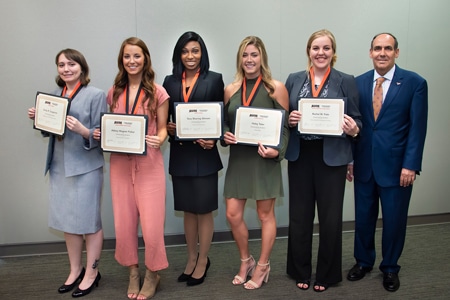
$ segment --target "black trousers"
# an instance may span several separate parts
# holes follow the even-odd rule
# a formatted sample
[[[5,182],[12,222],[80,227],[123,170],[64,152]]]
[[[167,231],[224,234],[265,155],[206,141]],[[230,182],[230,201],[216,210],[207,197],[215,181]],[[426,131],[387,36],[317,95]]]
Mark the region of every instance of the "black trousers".
[[[335,284],[342,281],[342,216],[347,166],[327,166],[323,160],[323,140],[302,141],[300,147],[301,151],[298,160],[288,163],[289,186],[289,229],[287,263],[287,273],[296,280],[307,280],[311,278],[312,272],[312,239],[316,207],[317,206],[319,225],[319,245],[315,280],[320,283]]]

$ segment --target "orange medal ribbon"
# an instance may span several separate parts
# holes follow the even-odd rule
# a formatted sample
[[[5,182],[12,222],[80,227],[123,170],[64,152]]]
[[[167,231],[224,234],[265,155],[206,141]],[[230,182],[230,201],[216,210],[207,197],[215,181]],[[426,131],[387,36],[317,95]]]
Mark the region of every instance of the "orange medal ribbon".
[[[81,89],[82,87],[81,88],[81,83],[80,81],[76,84],[75,88],[74,88],[69,96],[70,99],[73,99],[76,95]],[[64,87],[62,91],[61,96],[65,96],[67,91],[67,86],[64,86]]]
[[[312,66],[310,69],[311,86],[311,90],[313,95],[313,97],[318,97],[323,87],[323,86],[327,79],[330,73],[331,68],[329,66],[322,81],[317,89],[316,90],[315,79],[314,70]]]
[[[246,79],[244,76],[242,87],[242,102],[244,106],[249,106],[255,95],[255,94],[259,87],[263,76],[259,75],[257,80],[250,94],[248,99],[247,100],[246,93]]]
[[[141,106],[142,99],[145,97],[145,94],[142,88],[142,83],[139,87],[131,112],[131,114],[136,114],[136,108],[140,106]],[[129,114],[129,98],[127,89],[128,87],[127,85],[124,90],[125,98],[125,102],[126,114]]]
[[[199,76],[199,70],[198,70],[195,75],[192,81],[191,82],[190,87],[188,91],[186,91],[187,87],[186,86],[186,75],[185,71],[183,71],[182,76],[182,89],[184,102],[186,103],[188,102],[193,89]]]

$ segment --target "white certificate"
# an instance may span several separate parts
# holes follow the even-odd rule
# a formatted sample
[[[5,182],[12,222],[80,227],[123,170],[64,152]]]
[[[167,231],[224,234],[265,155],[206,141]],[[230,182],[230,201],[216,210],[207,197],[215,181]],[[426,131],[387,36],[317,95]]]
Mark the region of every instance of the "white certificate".
[[[103,151],[133,154],[146,154],[146,144],[145,137],[147,133],[147,129],[148,115],[132,115],[108,113],[101,113],[101,147]]]
[[[175,138],[178,140],[187,139],[221,139],[223,132],[222,126],[223,106],[223,102],[216,102],[188,103],[178,102],[175,103],[176,129],[176,134]]]
[[[63,136],[65,131],[65,125],[66,117],[70,107],[70,100],[69,98],[52,95],[40,92],[37,92],[36,99],[35,107],[36,111],[35,110],[34,128],[43,131],[58,135]]]
[[[268,109],[248,107],[239,107],[236,111],[235,133],[234,134],[238,143],[253,145],[258,145],[259,142],[266,146],[271,146],[277,148],[280,146],[284,122],[284,117],[285,111],[278,109]]]
[[[300,122],[298,124],[298,131],[303,134],[327,135],[336,136],[340,136],[344,133],[342,128],[343,124],[345,104],[345,99],[314,98],[301,98],[298,103],[298,108],[302,115]]]

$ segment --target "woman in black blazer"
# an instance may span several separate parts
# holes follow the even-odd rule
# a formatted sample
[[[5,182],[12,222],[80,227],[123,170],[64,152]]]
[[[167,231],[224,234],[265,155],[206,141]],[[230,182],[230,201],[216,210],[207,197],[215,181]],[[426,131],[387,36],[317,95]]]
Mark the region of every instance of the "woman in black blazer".
[[[197,285],[203,282],[210,264],[208,254],[214,231],[214,221],[212,212],[218,208],[218,171],[223,168],[216,144],[216,140],[208,140],[200,139],[189,141],[183,141],[175,140],[176,125],[175,102],[223,102],[224,86],[222,75],[209,70],[209,62],[208,53],[204,41],[196,32],[186,32],[178,40],[175,46],[172,59],[173,65],[172,75],[166,76],[163,85],[170,96],[169,119],[167,126],[169,134],[170,149],[169,172],[172,177],[175,210],[184,212],[184,227],[188,253],[188,260],[184,272],[178,277],[178,281],[185,282],[189,285]]]

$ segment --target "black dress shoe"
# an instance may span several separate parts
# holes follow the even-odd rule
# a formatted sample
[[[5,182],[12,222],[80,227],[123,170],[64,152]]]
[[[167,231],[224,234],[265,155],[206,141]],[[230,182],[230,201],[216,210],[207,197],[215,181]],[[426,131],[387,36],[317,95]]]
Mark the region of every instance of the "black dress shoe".
[[[187,274],[183,272],[178,278],[178,280],[177,278],[178,282],[185,282],[189,280],[189,279],[192,275],[195,270],[196,269],[194,269],[191,274]]]
[[[197,265],[199,254],[197,256],[196,264],[193,271],[189,274],[184,273],[184,272],[179,276],[177,280],[179,281],[177,282],[187,282],[190,277],[191,277],[195,270],[196,265]]]
[[[98,272],[96,277],[94,281],[91,285],[91,286],[84,290],[81,290],[79,287],[72,293],[72,297],[76,298],[78,297],[82,297],[88,294],[92,291],[94,284],[97,288],[102,275]]]
[[[207,274],[207,272],[210,266],[210,261],[208,256],[207,261],[207,263],[205,271],[202,277],[198,278],[198,279],[191,276],[187,281],[187,285],[189,286],[193,286],[198,285],[204,282],[204,280]]]
[[[80,280],[81,282],[85,274],[85,270],[84,266],[80,274],[76,280],[71,284],[67,285],[65,284],[59,287],[58,290],[59,293],[66,293],[71,291],[76,285]]]
[[[384,273],[383,280],[383,286],[387,291],[394,292],[398,290],[400,286],[400,283],[399,278],[397,273],[393,273],[387,272],[389,273]]]
[[[362,279],[366,274],[372,270],[372,267],[363,267],[358,264],[355,264],[349,271],[347,277],[348,280],[351,281],[356,281]]]

